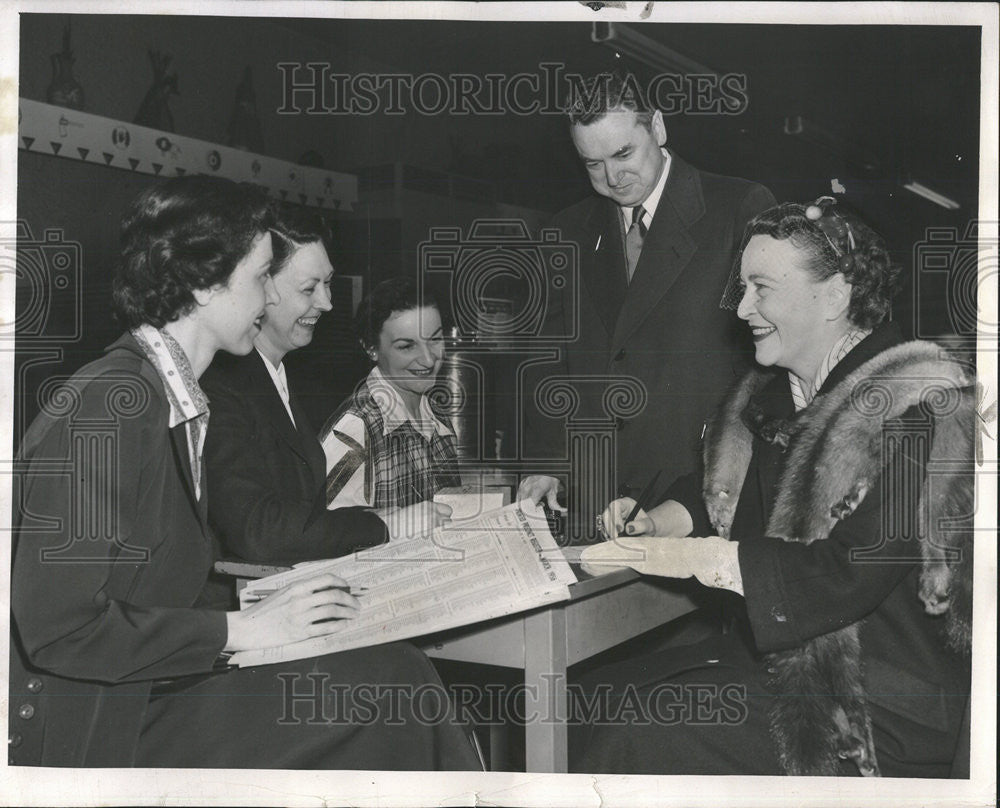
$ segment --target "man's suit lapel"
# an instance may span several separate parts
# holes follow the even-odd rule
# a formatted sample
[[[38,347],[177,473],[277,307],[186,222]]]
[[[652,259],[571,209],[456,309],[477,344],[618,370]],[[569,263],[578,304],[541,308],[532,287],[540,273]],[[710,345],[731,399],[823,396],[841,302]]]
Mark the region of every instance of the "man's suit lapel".
[[[642,250],[633,278],[618,315],[611,344],[612,356],[620,349],[633,331],[637,329],[675,282],[697,250],[697,244],[689,234],[689,228],[704,215],[705,206],[700,179],[697,172],[674,154],[665,187],[643,245]]]
[[[595,206],[582,232],[588,241],[579,245],[582,280],[609,337],[614,333],[616,321],[626,294],[626,265],[624,261],[624,248],[622,238],[622,225],[617,205],[609,200],[601,198]]]

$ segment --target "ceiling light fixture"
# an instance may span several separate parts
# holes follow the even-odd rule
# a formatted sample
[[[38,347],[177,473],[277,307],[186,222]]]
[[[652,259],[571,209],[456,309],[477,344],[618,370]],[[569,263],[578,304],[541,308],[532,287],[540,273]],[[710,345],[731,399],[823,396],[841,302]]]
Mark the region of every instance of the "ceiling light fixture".
[[[958,210],[960,207],[959,203],[929,188],[921,183],[911,179],[911,180],[903,184],[903,188],[936,204],[948,210]]]
[[[718,72],[683,55],[628,26],[612,22],[596,22],[592,23],[591,38],[593,42],[602,44],[652,67],[684,74],[718,75]]]

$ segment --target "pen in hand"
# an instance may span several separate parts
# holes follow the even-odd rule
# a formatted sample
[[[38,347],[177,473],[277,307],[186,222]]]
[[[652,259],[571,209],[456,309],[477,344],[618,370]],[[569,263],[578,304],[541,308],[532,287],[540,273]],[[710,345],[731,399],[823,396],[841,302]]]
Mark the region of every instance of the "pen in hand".
[[[622,525],[622,528],[618,535],[622,537],[629,535],[626,529],[628,524],[634,520],[640,511],[645,508],[651,495],[662,470],[661,468],[653,477],[642,492],[636,501],[634,506],[625,519]]]
[[[314,591],[327,591],[335,589],[344,592],[348,593],[357,598],[368,591],[368,587],[328,586]],[[278,589],[260,589],[242,598],[243,602],[250,603],[255,603],[278,591]]]

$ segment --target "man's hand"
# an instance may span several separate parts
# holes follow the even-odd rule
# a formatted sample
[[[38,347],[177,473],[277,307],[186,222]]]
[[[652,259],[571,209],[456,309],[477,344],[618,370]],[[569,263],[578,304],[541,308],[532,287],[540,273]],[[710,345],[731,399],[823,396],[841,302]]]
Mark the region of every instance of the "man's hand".
[[[588,574],[601,575],[610,568],[629,567],[642,574],[674,578],[696,577],[702,584],[711,587],[728,589],[743,595],[743,588],[738,559],[738,544],[716,536],[687,538],[643,536],[619,538],[586,547],[581,555],[581,561]]]
[[[538,506],[543,499],[550,510],[564,513],[567,509],[559,505],[557,498],[559,487],[559,481],[554,477],[543,475],[531,475],[521,481],[516,498],[518,502],[528,499]]]
[[[225,650],[231,652],[268,648],[333,633],[340,628],[342,620],[356,617],[361,603],[346,590],[348,584],[342,579],[331,574],[321,574],[282,588],[243,610],[226,613],[228,634]]]

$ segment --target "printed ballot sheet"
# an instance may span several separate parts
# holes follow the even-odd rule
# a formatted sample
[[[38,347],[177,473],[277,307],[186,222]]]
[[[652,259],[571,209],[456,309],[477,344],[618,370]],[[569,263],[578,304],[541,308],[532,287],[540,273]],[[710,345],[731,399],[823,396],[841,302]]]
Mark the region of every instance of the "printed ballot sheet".
[[[339,559],[314,562],[252,582],[240,594],[242,609],[286,585],[327,571],[340,577],[350,585],[363,605],[357,618],[341,621],[333,634],[286,645],[235,654],[230,661],[240,666],[262,665],[314,656],[410,638],[515,613],[569,598],[568,586],[577,580],[551,535],[542,509],[527,502],[512,504],[470,520],[440,528],[425,536],[398,540]]]
[[[434,502],[447,505],[452,509],[451,518],[453,522],[476,518],[504,506],[509,499],[499,487],[484,487],[473,484],[453,487],[448,487],[438,492],[434,497]]]

